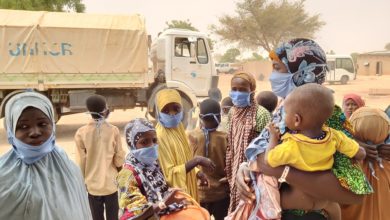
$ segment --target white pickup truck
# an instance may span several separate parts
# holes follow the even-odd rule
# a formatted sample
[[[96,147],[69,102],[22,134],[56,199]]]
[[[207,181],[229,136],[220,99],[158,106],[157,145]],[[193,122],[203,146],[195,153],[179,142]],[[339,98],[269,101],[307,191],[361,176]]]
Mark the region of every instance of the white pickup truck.
[[[85,111],[85,99],[92,94],[99,94],[105,96],[111,109],[125,109],[137,107],[147,107],[149,113],[154,117],[155,111],[155,96],[158,91],[164,88],[174,88],[178,90],[182,97],[185,116],[190,109],[197,106],[198,101],[208,96],[209,90],[217,88],[218,80],[206,34],[187,30],[171,29],[164,32],[152,43],[146,32],[144,18],[139,15],[108,15],[28,11],[0,10],[0,85],[1,117],[3,117],[5,105],[11,96],[27,88],[31,88],[45,94],[53,103],[58,118],[62,115]]]

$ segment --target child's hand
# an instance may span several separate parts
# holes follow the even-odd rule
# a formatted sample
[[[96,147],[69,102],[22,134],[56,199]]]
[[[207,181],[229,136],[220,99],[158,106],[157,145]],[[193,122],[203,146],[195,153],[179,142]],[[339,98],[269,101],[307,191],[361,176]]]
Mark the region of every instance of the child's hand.
[[[272,122],[270,123],[266,126],[266,128],[269,132],[270,134],[270,138],[272,139],[279,140],[281,135],[280,132],[279,128],[278,127],[275,123]]]
[[[208,170],[209,171],[214,171],[216,166],[214,162],[208,158],[201,156],[195,156],[196,161],[197,159],[197,164],[203,167],[203,168]]]
[[[209,182],[207,177],[203,172],[199,171],[196,176],[200,181],[200,186],[207,186],[205,187],[209,186]]]

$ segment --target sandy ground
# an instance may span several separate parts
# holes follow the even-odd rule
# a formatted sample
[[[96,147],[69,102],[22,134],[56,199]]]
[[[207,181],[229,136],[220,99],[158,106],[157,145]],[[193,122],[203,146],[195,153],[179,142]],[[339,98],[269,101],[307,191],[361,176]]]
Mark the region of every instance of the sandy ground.
[[[358,79],[350,82],[346,85],[332,85],[324,84],[335,91],[336,104],[341,104],[343,95],[346,93],[353,92],[362,95],[366,102],[366,105],[379,108],[384,109],[390,104],[390,95],[386,96],[368,96],[369,89],[390,89],[390,76],[370,76],[372,77],[364,76],[360,76]],[[63,116],[57,125],[57,144],[67,152],[71,159],[75,159],[75,151],[73,137],[77,129],[89,121],[90,116],[82,113],[67,116]],[[117,126],[122,130],[127,122],[132,119],[138,117],[144,117],[146,109],[133,109],[124,111],[120,110],[117,110],[111,113],[109,120],[111,123]],[[5,131],[3,127],[3,118],[0,121],[0,155],[2,155],[10,149],[7,139]],[[219,87],[223,93],[223,97],[227,96],[229,91],[231,75],[222,74],[220,77]],[[266,81],[257,81],[257,91],[271,90],[270,82]],[[123,136],[122,138],[123,144],[125,144]]]

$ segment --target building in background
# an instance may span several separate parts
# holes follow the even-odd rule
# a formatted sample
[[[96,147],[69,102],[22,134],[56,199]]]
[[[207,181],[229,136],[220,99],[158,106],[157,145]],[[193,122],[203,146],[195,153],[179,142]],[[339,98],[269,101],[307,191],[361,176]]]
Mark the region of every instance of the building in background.
[[[360,54],[357,57],[357,74],[360,75],[390,75],[390,51],[374,51],[376,52],[371,52]]]

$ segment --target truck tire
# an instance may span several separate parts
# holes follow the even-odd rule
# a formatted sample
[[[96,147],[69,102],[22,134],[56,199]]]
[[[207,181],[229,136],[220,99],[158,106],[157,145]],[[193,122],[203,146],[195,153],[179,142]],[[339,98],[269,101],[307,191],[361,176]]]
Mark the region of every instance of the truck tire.
[[[345,75],[343,75],[340,80],[340,83],[343,85],[347,84],[347,83],[349,79],[349,77]]]

